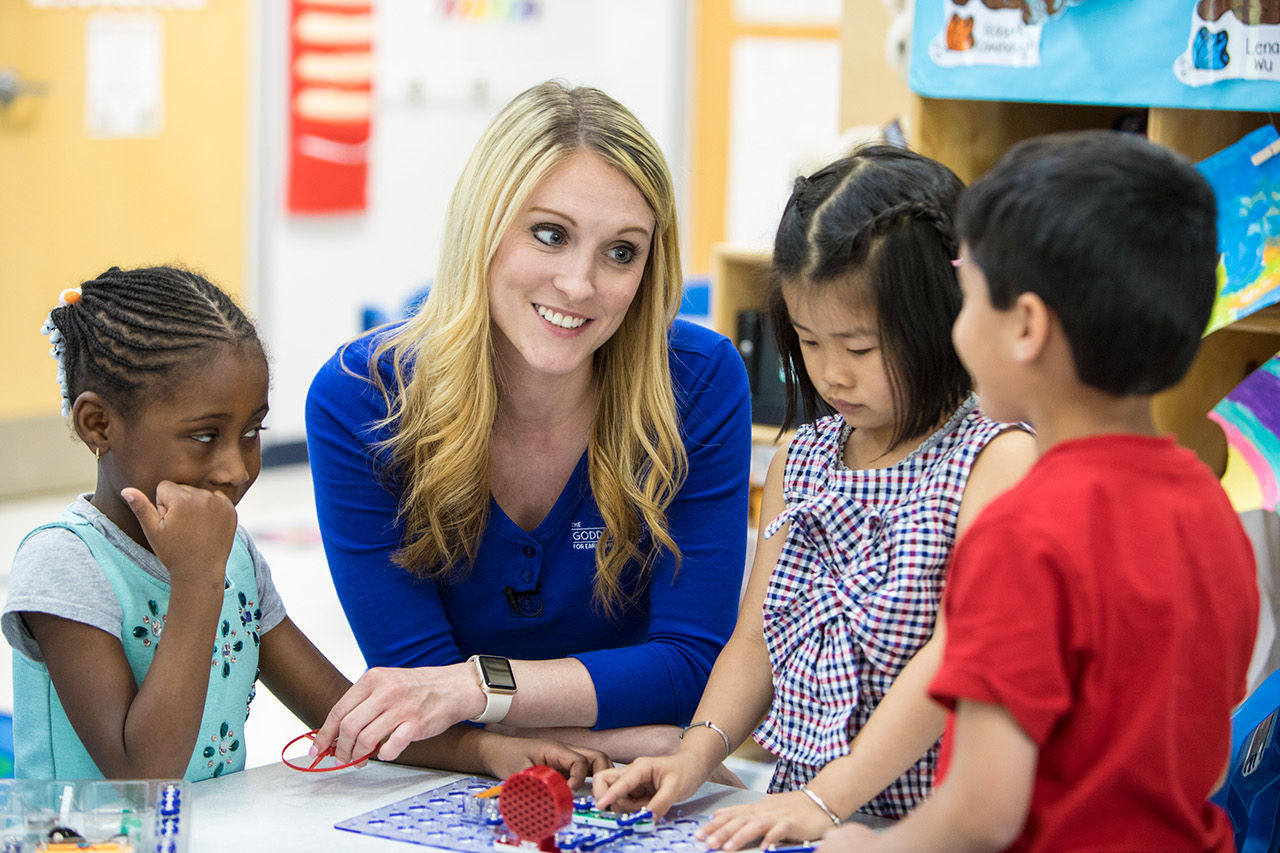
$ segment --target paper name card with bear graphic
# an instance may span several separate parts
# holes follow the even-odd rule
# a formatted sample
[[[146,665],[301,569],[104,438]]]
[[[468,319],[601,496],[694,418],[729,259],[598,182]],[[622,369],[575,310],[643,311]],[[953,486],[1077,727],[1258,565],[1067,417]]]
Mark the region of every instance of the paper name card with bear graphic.
[[[1189,86],[1205,86],[1224,80],[1257,80],[1280,81],[1280,0],[1198,0],[1191,15],[1191,30],[1186,51],[1177,58],[1174,64],[1174,72],[1178,79]]]
[[[1280,110],[1280,0],[914,0],[909,82],[912,91],[925,97],[1093,105],[1272,112]]]
[[[1040,45],[1045,21],[1083,0],[944,0],[945,26],[929,44],[930,57],[937,65],[945,67],[985,65],[1011,67],[1034,67],[1040,65]]]

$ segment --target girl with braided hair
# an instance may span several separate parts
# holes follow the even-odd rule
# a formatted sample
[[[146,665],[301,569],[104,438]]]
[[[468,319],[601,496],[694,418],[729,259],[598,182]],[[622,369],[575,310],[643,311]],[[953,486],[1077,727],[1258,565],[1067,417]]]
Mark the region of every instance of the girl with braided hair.
[[[700,833],[709,846],[733,851],[755,840],[815,839],[854,812],[896,820],[928,794],[945,713],[924,692],[941,650],[940,600],[947,562],[957,536],[989,500],[1021,477],[1034,459],[1034,439],[1026,432],[985,418],[949,335],[961,303],[954,266],[958,245],[951,221],[962,182],[942,164],[900,148],[870,145],[797,182],[775,236],[770,308],[789,398],[785,425],[795,424],[801,404],[808,420],[769,467],[761,513],[764,524],[735,631],[716,663],[697,711],[677,753],[595,775],[598,806],[647,804],[657,815],[694,793],[713,767],[754,730],[756,740],[779,757],[767,799],[751,806],[718,810]]]
[[[194,272],[167,267],[127,270],[116,268],[65,292],[45,324],[57,363],[64,408],[75,434],[98,459],[96,489],[69,506],[58,520],[27,535],[15,556],[1,623],[14,654],[16,775],[26,778],[210,778],[244,768],[243,727],[258,676],[306,724],[317,728],[350,684],[289,620],[262,556],[238,521],[235,508],[261,470],[260,435],[268,409],[268,363],[254,325],[225,293]],[[550,763],[578,782],[607,758],[549,741],[510,738],[479,730],[461,730],[412,745],[402,762],[504,776],[533,764]]]

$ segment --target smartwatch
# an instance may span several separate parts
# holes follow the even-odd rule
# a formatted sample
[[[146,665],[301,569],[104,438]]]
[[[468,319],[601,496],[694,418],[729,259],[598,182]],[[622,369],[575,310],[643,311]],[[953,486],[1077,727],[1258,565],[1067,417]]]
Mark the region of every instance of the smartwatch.
[[[486,705],[482,713],[469,721],[483,724],[501,722],[508,713],[517,688],[509,659],[500,656],[474,655],[467,660],[476,666],[480,687],[486,698]]]

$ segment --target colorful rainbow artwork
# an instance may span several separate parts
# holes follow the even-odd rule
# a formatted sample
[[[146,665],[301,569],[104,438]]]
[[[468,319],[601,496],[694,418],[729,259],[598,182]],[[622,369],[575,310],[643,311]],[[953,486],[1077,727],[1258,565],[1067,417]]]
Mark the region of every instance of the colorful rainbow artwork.
[[[1209,413],[1209,417],[1223,427],[1228,443],[1228,464],[1222,483],[1238,513],[1260,508],[1273,512],[1280,501],[1280,354],[1253,372]]]

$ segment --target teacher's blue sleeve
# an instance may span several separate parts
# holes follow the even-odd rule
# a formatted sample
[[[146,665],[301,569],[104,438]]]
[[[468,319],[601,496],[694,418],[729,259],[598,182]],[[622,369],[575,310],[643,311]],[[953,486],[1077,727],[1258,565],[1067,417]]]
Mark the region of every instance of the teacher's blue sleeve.
[[[665,553],[655,567],[650,584],[650,606],[647,642],[641,645],[572,655],[586,666],[594,682],[598,708],[597,729],[661,722],[687,724],[698,704],[712,666],[733,629],[745,566],[751,430],[749,387],[743,361],[728,340],[712,331],[678,321],[671,340],[672,375],[689,463],[688,476],[668,510],[669,529],[681,552],[679,566],[671,555]]]
[[[397,520],[398,498],[382,480],[373,445],[387,433],[374,431],[372,425],[387,414],[381,394],[367,379],[370,369],[367,359],[374,339],[372,333],[344,348],[320,369],[310,388],[306,403],[306,435],[320,529],[335,589],[368,666],[416,667],[452,663],[461,660],[434,581],[419,579],[391,562],[391,555],[400,547],[405,530]]]

